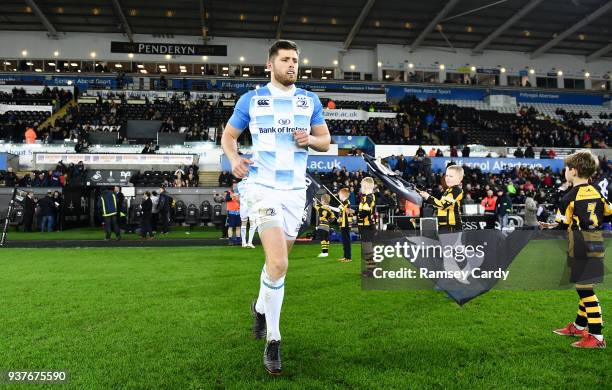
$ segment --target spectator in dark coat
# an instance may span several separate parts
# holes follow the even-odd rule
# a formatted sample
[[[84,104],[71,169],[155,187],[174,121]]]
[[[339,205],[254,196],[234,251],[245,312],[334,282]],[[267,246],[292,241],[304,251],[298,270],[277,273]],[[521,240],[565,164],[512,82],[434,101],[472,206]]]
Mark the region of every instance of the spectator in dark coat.
[[[36,205],[36,200],[35,200],[33,192],[29,191],[24,199],[24,211],[23,222],[24,232],[32,232],[32,226],[33,224]]]
[[[38,202],[38,204],[41,210],[42,221],[41,226],[41,232],[45,232],[45,229],[50,232],[53,231],[56,209],[52,195],[53,194],[49,191],[46,196]]]
[[[115,186],[114,188],[114,192],[116,197],[117,203],[117,214],[119,226],[120,228],[124,226],[127,213],[124,194],[121,191],[121,187],[119,186]]]
[[[63,227],[63,200],[61,194],[57,191],[56,190],[53,194],[53,200],[55,208],[55,219],[54,217],[55,226],[56,230],[60,231]]]
[[[517,158],[523,158],[524,156],[524,154],[521,148],[520,147],[518,148],[514,151],[514,156]]]
[[[165,187],[161,187],[160,190],[158,208],[159,212],[159,216],[161,227],[161,234],[168,234],[168,229],[170,214],[170,209],[171,207],[170,202],[170,198],[167,193]]]
[[[496,213],[498,220],[500,224],[500,228],[503,229],[507,227],[509,219],[509,215],[512,211],[512,201],[510,197],[507,192],[500,189],[498,192],[498,197],[496,207]]]
[[[152,227],[152,210],[153,206],[150,192],[146,191],[143,196],[143,200],[141,204],[142,213],[141,222],[141,238],[153,238]]]

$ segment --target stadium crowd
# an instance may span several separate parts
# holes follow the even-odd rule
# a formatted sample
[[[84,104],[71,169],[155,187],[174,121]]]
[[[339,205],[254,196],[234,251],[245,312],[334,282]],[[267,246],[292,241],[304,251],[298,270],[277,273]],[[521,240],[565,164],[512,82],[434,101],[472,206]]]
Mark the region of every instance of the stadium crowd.
[[[459,145],[471,143],[500,146],[539,147],[572,147],[606,148],[610,141],[610,133],[612,122],[597,122],[590,126],[578,122],[573,115],[571,121],[563,123],[544,118],[532,107],[522,107],[517,114],[500,113],[496,111],[488,111],[448,104],[441,104],[435,99],[419,100],[414,95],[403,99],[395,110],[398,114],[396,118],[371,118],[366,121],[345,121],[333,120],[328,122],[333,135],[368,135],[376,144],[408,144],[413,145],[424,144]]]

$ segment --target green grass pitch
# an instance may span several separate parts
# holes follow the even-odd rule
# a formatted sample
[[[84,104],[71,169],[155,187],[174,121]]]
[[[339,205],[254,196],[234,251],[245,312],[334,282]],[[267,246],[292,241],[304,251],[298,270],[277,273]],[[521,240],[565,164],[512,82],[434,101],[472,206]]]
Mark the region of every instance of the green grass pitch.
[[[490,389],[549,388],[610,388],[612,384],[612,350],[576,350],[569,346],[573,340],[554,335],[551,330],[574,319],[578,299],[574,290],[540,291],[494,290],[460,307],[437,291],[363,291],[360,284],[359,262],[339,264],[341,247],[334,243],[329,259],[316,259],[317,245],[296,245],[290,259],[281,324],[284,374],[279,378],[268,377],[262,365],[263,341],[251,339],[249,305],[257,293],[263,251],[223,247],[182,248],[36,249],[0,249],[0,369],[68,369],[71,382],[64,388],[97,389],[299,388],[303,389],[320,388],[483,388]],[[559,249],[558,242],[534,241],[519,255],[531,261]],[[612,291],[597,291],[603,307],[604,321],[612,310]],[[359,258],[359,245],[354,245],[354,258]]]
[[[60,241],[67,240],[100,240],[104,238],[105,234],[102,227],[89,227],[42,233],[38,231],[28,233],[21,231],[15,231],[11,228],[8,233],[8,241],[24,241],[28,240],[33,241],[39,241],[56,240]],[[160,234],[155,234],[155,239],[159,240],[176,239],[216,239],[220,238],[222,234],[221,230],[211,227],[197,227],[190,231],[188,227],[179,227],[175,226],[170,228],[169,233],[164,235]],[[139,235],[134,233],[121,235],[123,240],[133,241],[141,239]],[[114,233],[110,236],[115,239]]]

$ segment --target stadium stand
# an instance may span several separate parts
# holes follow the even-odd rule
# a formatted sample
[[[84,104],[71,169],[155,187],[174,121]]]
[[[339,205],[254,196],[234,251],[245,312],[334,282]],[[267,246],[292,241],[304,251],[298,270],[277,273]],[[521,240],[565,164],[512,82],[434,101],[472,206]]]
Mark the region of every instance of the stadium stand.
[[[539,103],[526,106],[492,108],[484,101],[449,99],[443,100],[429,99],[423,100],[406,96],[398,105],[388,102],[359,100],[360,95],[355,93],[355,100],[334,100],[324,97],[321,104],[339,109],[363,110],[372,113],[397,113],[397,118],[383,118],[371,117],[364,121],[331,119],[327,121],[333,135],[367,135],[377,144],[414,144],[463,145],[469,143],[493,146],[546,147],[574,148],[579,147],[605,148],[610,142],[609,137],[612,121],[606,121],[612,114],[612,109],[600,106],[578,105],[558,105]],[[67,109],[65,115],[56,118],[48,129],[39,131],[36,127],[50,116],[46,113],[33,111],[9,112],[2,115],[1,138],[17,141],[27,127],[34,127],[40,140],[59,141],[69,138],[84,138],[88,132],[97,131],[101,126],[103,130],[116,130],[126,124],[127,120],[162,120],[161,132],[184,133],[187,141],[213,141],[220,135],[209,132],[211,128],[219,129],[231,115],[236,96],[229,97],[230,104],[225,104],[216,96],[210,95],[191,100],[178,99],[177,95],[168,99],[128,98],[124,95],[107,94],[104,98],[100,96],[87,100]],[[42,94],[24,94],[23,90],[14,89],[12,94],[1,94],[6,99],[45,102],[51,100],[65,103],[72,98],[71,93],[61,90],[45,88]],[[95,96],[96,91],[89,91],[87,96]]]

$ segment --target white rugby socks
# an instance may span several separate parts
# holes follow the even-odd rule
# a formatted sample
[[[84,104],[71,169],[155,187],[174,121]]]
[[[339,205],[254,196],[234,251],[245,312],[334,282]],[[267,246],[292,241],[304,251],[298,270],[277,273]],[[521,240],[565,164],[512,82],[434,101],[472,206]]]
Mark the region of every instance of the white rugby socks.
[[[281,310],[284,296],[284,288],[285,276],[273,281],[269,277],[266,272],[264,266],[260,281],[260,293],[256,305],[256,311],[260,313],[264,312],[266,316],[267,334],[267,340],[281,340],[280,330],[279,326]]]
[[[251,245],[252,245],[254,236],[257,229],[257,227],[255,224],[251,224],[250,227],[249,231],[248,244]]]
[[[242,223],[240,229],[241,233],[241,237],[242,245],[245,246],[246,244],[246,238],[247,228],[245,223]]]

